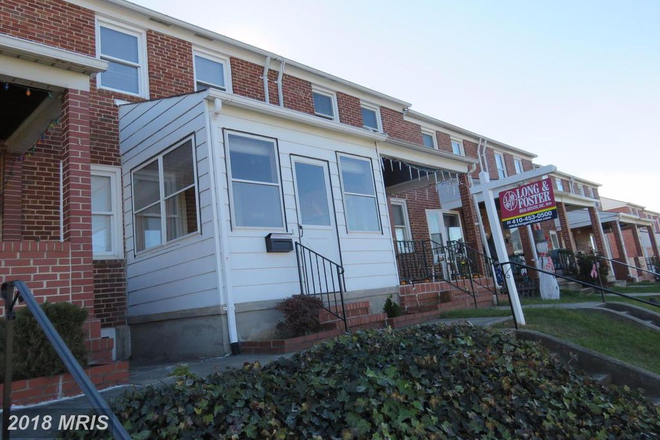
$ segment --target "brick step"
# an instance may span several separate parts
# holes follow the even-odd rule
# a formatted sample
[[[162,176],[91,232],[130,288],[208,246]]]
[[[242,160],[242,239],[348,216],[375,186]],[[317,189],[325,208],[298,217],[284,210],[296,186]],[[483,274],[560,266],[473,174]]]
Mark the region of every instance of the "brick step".
[[[383,313],[373,314],[354,317],[348,319],[348,327],[353,330],[368,329],[382,328],[386,327],[387,314]],[[343,323],[340,319],[335,321],[322,324],[323,329],[326,330],[338,329],[343,330],[344,328]]]
[[[370,313],[370,306],[368,301],[360,301],[362,302],[348,303],[343,306],[349,319],[352,318],[369,315]],[[320,312],[319,317],[321,324],[332,323],[340,320],[331,313],[325,310]],[[341,306],[333,306],[329,309],[341,316]]]
[[[425,313],[428,312],[438,311],[438,303],[433,305],[411,306],[406,308],[406,313],[411,314]]]

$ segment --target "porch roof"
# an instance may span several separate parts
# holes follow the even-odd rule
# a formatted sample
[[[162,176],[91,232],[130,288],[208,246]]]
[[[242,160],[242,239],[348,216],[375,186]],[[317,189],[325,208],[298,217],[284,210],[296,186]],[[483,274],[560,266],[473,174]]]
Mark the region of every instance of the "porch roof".
[[[642,226],[651,226],[653,221],[639,218],[639,217],[624,213],[605,211],[599,211],[599,216],[601,224],[610,223],[608,222],[618,221],[623,224],[634,224]],[[581,209],[567,212],[569,225],[571,229],[589,226],[591,225],[591,220],[588,211]]]

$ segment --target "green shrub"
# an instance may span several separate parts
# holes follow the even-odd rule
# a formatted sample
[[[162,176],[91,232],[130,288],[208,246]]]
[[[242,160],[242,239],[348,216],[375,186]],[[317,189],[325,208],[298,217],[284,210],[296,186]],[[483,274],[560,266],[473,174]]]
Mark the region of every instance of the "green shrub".
[[[55,375],[66,371],[65,367],[36,320],[27,308],[23,308],[16,313],[14,324],[13,359],[12,379],[16,380]],[[41,307],[74,356],[84,368],[87,364],[88,351],[84,343],[85,339],[83,326],[88,314],[86,310],[69,303],[62,302],[60,303],[44,303]],[[5,322],[3,318],[0,322],[0,366],[4,366],[5,350]],[[0,368],[0,380],[4,380],[4,368]]]
[[[295,295],[277,304],[276,309],[284,313],[285,319],[276,326],[281,337],[286,338],[296,337],[319,332],[321,329],[319,314],[323,308],[323,303],[318,297],[307,295]]]
[[[266,439],[478,439],[631,439],[654,438],[653,433],[660,432],[660,417],[657,410],[638,393],[625,388],[603,386],[591,378],[578,374],[568,365],[535,344],[518,340],[509,334],[465,326],[430,325],[402,330],[371,331],[342,336],[305,352],[266,365],[248,364],[239,370],[214,374],[198,381],[183,376],[170,385],[137,389],[114,401],[114,410],[134,438],[153,439],[199,438]],[[70,437],[100,438],[96,433],[66,433]]]
[[[388,318],[394,318],[402,315],[404,313],[398,303],[393,302],[391,294],[386,301],[383,309],[386,314]]]
[[[600,281],[597,279],[592,278],[591,274],[593,265],[597,261],[597,257],[593,255],[577,254],[578,272],[578,279],[592,284],[599,285],[601,282],[603,286],[607,284],[607,276],[609,272],[608,266],[605,261],[601,262],[598,269]]]

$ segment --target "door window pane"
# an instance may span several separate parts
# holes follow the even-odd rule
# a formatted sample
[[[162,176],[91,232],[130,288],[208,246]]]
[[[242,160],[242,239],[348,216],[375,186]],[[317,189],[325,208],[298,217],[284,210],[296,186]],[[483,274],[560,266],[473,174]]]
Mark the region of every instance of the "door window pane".
[[[112,215],[92,215],[92,230],[93,252],[97,254],[111,252],[112,250]]]
[[[195,58],[195,73],[197,82],[197,90],[201,90],[205,89],[210,85],[225,90],[224,67],[223,63],[215,61],[196,55]],[[205,84],[200,84],[201,81]]]
[[[424,147],[425,146],[429,148],[435,148],[433,137],[433,136],[429,134],[424,133],[422,134],[423,140]]]
[[[377,212],[376,200],[372,197],[367,197],[350,195],[346,195],[346,202],[347,218],[349,229],[353,231],[361,231],[376,232],[380,230],[380,227]]]
[[[326,117],[330,118],[334,118],[334,113],[332,97],[331,96],[315,92],[313,94],[314,108],[317,115]]]
[[[159,170],[158,161],[154,161],[133,174],[134,194],[135,199],[134,204],[134,209],[139,210],[151,204],[156,202],[160,199],[159,178]]]
[[[236,222],[238,226],[253,227],[269,227],[282,228],[283,226],[279,186],[274,186],[235,182],[233,184],[233,197]]]
[[[374,110],[362,107],[361,109],[363,120],[363,125],[368,128],[378,131],[378,123],[376,111]]]
[[[162,230],[160,204],[157,204],[140,212],[135,215],[136,241],[136,247],[138,252],[160,245],[162,242]]]
[[[264,140],[230,134],[228,137],[232,179],[248,180],[256,182],[279,183],[275,146],[273,142]]]
[[[369,161],[344,156],[340,156],[340,164],[344,188],[345,192],[358,194],[371,195],[375,194],[374,190],[371,166]]]
[[[331,226],[331,221],[329,209],[324,167],[300,162],[295,162],[295,167],[297,186],[297,192],[302,225],[316,225]]]
[[[194,172],[192,146],[192,140],[189,140],[169,153],[163,156],[164,187],[166,197],[194,184]]]

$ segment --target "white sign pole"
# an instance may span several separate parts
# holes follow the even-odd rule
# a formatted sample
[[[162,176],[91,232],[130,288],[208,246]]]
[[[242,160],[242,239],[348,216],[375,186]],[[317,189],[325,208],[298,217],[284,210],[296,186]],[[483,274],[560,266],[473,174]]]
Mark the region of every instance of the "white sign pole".
[[[507,264],[509,261],[500,221],[495,203],[495,198],[492,189],[488,188],[483,191],[484,202],[491,229],[492,237],[504,279],[506,283],[514,314],[518,325],[524,325],[526,324],[522,308],[515,283],[512,275],[507,276],[507,272],[511,272],[511,265]],[[479,175],[480,183],[484,184],[490,181],[489,177],[483,170]]]

